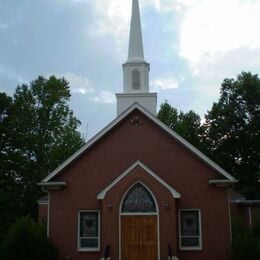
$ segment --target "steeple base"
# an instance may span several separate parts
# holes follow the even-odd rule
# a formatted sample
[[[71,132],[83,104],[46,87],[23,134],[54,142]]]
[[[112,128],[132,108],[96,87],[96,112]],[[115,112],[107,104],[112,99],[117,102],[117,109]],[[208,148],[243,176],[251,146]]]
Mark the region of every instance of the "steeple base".
[[[134,103],[136,102],[138,103],[154,115],[156,115],[157,97],[157,93],[124,93],[122,94],[116,94],[117,102],[117,116],[121,114],[123,112]]]

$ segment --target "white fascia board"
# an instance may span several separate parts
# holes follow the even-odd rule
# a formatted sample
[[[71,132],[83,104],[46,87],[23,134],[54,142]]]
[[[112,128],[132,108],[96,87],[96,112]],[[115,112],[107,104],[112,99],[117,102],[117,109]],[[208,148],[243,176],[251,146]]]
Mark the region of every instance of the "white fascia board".
[[[217,179],[213,180],[209,180],[209,184],[211,185],[215,185],[217,187],[221,187],[225,188],[227,187],[231,187],[238,182],[238,180],[234,180],[222,179]]]
[[[38,205],[48,205],[48,201],[43,201],[39,200],[37,201]]]
[[[228,202],[233,203],[248,205],[256,204],[260,204],[260,200],[248,200],[244,199],[246,200],[231,200]]]
[[[234,184],[238,182],[238,180],[234,180],[222,179],[217,179],[213,180],[209,180],[209,184],[226,184],[224,183]]]
[[[66,182],[62,182],[63,181],[59,182],[41,182],[37,184],[43,188],[52,189],[58,189],[62,187],[65,187],[67,185]]]
[[[119,182],[129,173],[136,167],[139,166],[145,170],[145,172],[152,176],[155,179],[166,188],[169,190],[174,198],[180,198],[181,196],[181,194],[168,184],[162,179],[157,175],[150,169],[141,162],[139,161],[137,161],[133,164],[119,176],[115,179],[104,189],[97,195],[97,199],[99,200],[103,200],[105,197],[107,192],[112,188]]]
[[[92,138],[83,146],[50,174],[41,181],[43,182],[47,182],[50,180],[70,164],[76,159],[85,151],[91,146],[95,143],[115,126],[123,119],[135,109],[138,109],[150,119],[164,130],[170,135],[183,145],[207,164],[210,166],[229,180],[236,181],[236,179],[219,166],[196,148],[175,132],[163,123],[138,103],[135,103],[132,105],[118,116],[118,117],[109,124],[102,130]]]

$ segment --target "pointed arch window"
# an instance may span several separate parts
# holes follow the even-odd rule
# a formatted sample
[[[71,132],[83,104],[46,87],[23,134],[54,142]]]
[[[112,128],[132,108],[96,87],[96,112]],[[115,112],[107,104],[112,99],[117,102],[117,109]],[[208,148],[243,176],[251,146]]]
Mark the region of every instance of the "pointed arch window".
[[[138,69],[134,69],[132,72],[132,86],[134,90],[136,90],[140,89],[140,71]]]
[[[129,190],[124,199],[122,206],[122,213],[155,213],[156,211],[156,205],[154,200],[151,194],[141,183],[137,183]]]

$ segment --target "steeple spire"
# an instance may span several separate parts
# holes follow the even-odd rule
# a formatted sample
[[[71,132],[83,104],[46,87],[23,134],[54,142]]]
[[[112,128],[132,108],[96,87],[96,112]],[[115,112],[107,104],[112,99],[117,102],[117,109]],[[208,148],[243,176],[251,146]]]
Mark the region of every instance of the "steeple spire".
[[[139,6],[139,0],[132,0],[132,9],[131,26],[130,31],[129,46],[128,61],[135,60],[135,61],[140,60],[144,60],[143,44],[142,37],[141,22]]]

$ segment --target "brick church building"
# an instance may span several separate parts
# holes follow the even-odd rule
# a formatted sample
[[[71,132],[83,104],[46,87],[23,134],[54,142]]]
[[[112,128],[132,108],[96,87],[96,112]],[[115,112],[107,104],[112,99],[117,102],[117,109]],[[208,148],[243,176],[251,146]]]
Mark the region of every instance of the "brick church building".
[[[144,59],[139,6],[138,0],[133,0],[128,59],[123,65],[124,88],[122,94],[117,94],[117,117],[108,125],[41,182],[40,186],[48,192],[48,196],[39,202],[40,217],[47,215],[48,235],[59,250],[59,259],[86,259],[91,260],[109,257],[114,260],[162,260],[166,259],[195,260],[229,260],[231,236],[228,188],[237,182],[233,177],[181,137],[156,118],[157,94],[149,92],[149,75],[150,65]]]

